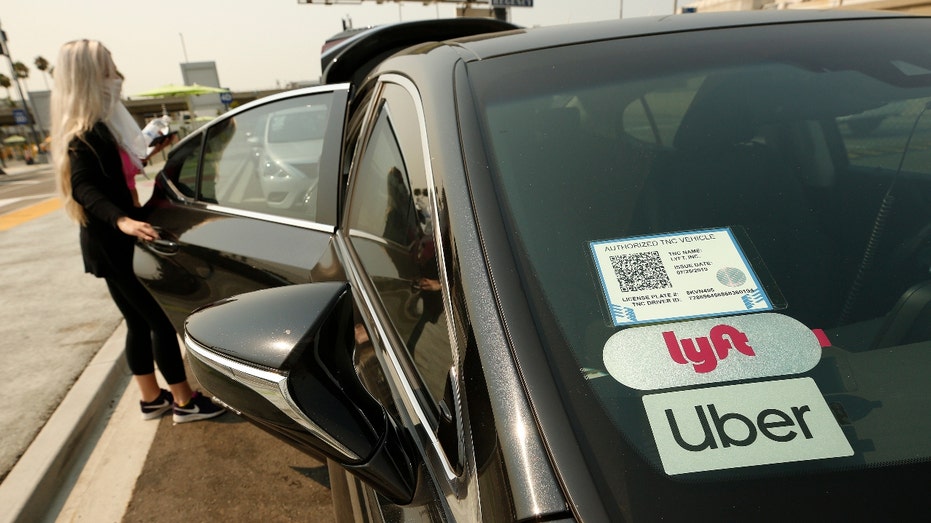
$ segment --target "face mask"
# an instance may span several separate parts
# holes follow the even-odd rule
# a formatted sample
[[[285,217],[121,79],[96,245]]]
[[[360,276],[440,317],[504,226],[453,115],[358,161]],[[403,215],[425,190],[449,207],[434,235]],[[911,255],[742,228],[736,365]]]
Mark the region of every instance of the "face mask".
[[[137,162],[137,167],[142,168],[140,159],[146,157],[146,143],[137,124],[132,116],[121,102],[122,79],[118,78],[107,79],[104,86],[105,96],[105,103],[107,103],[107,115],[104,120],[121,147],[130,153],[130,158]]]
[[[122,83],[122,79],[118,78],[106,79],[105,86],[107,97],[107,102],[108,114],[110,114],[115,106],[120,103],[121,99]]]

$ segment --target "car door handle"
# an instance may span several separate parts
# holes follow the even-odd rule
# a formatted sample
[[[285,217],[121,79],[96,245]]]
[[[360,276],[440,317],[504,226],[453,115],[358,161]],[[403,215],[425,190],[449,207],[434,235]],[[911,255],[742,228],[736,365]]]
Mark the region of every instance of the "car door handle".
[[[172,255],[177,253],[180,249],[179,244],[173,241],[162,239],[158,239],[143,243],[152,250],[165,255]]]

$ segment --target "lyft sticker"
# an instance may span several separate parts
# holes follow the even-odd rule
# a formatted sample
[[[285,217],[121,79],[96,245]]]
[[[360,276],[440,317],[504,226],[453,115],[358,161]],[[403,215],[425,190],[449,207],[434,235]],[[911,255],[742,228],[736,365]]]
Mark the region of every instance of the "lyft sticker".
[[[755,311],[773,310],[773,304],[763,289],[730,229],[723,228],[680,233],[591,242],[590,247],[613,322],[616,326]]]
[[[605,344],[603,358],[605,368],[612,377],[626,386],[640,390],[652,390],[803,373],[813,369],[820,360],[822,344],[815,333],[800,322],[790,317],[775,313],[756,314],[640,326],[619,331],[610,337]]]
[[[788,380],[735,385],[705,389],[656,394],[643,397],[643,402],[665,472],[670,475],[819,459],[851,456],[854,452],[814,381],[808,377]]]

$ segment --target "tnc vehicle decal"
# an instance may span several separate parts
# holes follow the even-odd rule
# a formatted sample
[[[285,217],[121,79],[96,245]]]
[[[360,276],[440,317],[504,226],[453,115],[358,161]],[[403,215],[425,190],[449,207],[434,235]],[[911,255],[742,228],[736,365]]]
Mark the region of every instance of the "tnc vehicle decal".
[[[773,310],[773,304],[762,287],[730,229],[714,229],[631,238],[589,242],[590,248],[614,324],[618,326],[743,312]]]
[[[648,395],[643,397],[643,402],[665,472],[669,475],[849,456],[854,453],[814,381],[808,377],[787,380],[735,385]]]
[[[811,370],[820,361],[822,348],[817,335],[800,322],[788,316],[775,313],[762,313],[719,318],[713,318],[635,327],[622,330],[611,336],[604,346],[603,359],[605,368],[612,377],[626,386],[640,390],[651,390],[718,383],[746,379],[799,374]]]

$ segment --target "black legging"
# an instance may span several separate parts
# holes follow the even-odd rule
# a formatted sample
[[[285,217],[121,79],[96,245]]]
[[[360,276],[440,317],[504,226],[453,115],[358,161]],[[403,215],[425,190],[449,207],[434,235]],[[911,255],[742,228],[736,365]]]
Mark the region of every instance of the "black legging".
[[[124,276],[109,276],[105,278],[111,296],[124,317],[127,327],[125,354],[128,365],[133,375],[142,375],[154,373],[154,361],[158,364],[159,370],[169,386],[186,381],[185,370],[180,348],[174,328],[161,308],[134,275]]]

